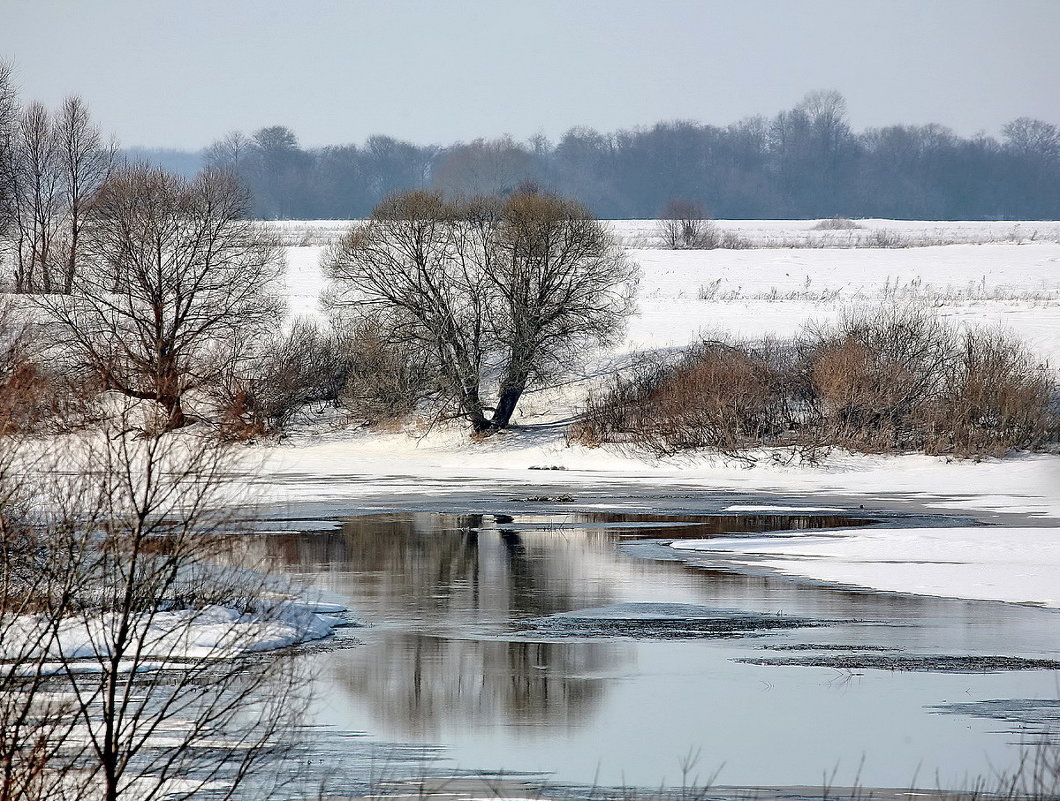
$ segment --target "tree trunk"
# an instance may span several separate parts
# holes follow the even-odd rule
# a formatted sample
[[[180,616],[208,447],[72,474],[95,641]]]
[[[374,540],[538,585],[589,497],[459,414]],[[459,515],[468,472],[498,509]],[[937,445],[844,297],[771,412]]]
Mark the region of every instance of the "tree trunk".
[[[180,395],[168,395],[166,396],[160,396],[158,400],[165,410],[168,416],[167,420],[164,427],[164,431],[172,431],[185,426],[189,422],[183,410]]]
[[[514,374],[507,374],[501,384],[498,403],[490,424],[493,429],[497,430],[508,426],[514,413],[518,403],[528,383],[528,375],[520,371]]]

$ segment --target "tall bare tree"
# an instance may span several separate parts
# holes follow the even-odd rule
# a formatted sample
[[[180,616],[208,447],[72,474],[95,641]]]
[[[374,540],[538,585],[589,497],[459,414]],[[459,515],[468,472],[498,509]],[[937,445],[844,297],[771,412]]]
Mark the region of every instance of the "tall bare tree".
[[[14,155],[13,150],[16,124],[18,113],[16,89],[14,83],[13,69],[9,63],[0,60],[0,267],[2,264],[8,235],[14,222]]]
[[[16,292],[49,292],[53,290],[52,273],[56,257],[55,248],[62,208],[61,172],[57,137],[48,111],[41,103],[32,103],[23,110],[16,126],[13,150],[13,187],[16,240],[14,251],[15,268],[14,283]]]
[[[156,169],[140,166],[117,171],[95,196],[85,232],[85,263],[73,277],[71,296],[50,296],[40,301],[57,325],[57,336],[82,369],[96,376],[108,388],[138,399],[156,401],[166,413],[162,428],[175,430],[188,422],[184,403],[189,394],[217,383],[236,357],[275,324],[282,305],[275,290],[282,267],[282,256],[257,225],[246,219],[247,195],[231,174],[207,170],[191,182]]]
[[[489,428],[481,388],[486,350],[486,282],[475,258],[470,257],[471,243],[462,241],[456,211],[438,192],[418,191],[393,195],[379,205],[365,224],[355,224],[327,257],[326,266],[337,290],[331,299],[338,306],[355,309],[355,313],[371,315],[391,340],[413,343],[430,352],[460,412],[468,417],[476,431]]]
[[[74,277],[81,257],[82,244],[81,240],[90,200],[103,185],[115,167],[116,147],[114,141],[106,142],[99,128],[92,123],[87,107],[80,97],[72,96],[65,100],[54,121],[58,166],[61,176],[61,186],[63,219],[62,230],[63,263],[61,270],[62,291],[68,294],[72,291]]]
[[[483,263],[484,273],[497,300],[489,305],[491,330],[504,351],[496,409],[490,424],[494,427],[507,427],[525,390],[532,382],[541,385],[570,369],[593,347],[610,342],[623,330],[626,319],[633,309],[633,296],[638,280],[638,268],[625,257],[605,228],[580,204],[530,190],[512,194],[504,203],[488,246],[496,255]]]

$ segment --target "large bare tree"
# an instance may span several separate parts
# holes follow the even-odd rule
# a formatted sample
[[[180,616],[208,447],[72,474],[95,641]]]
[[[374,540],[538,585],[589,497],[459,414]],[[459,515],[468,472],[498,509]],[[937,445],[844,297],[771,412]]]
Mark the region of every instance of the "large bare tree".
[[[9,63],[0,60],[0,266],[5,256],[4,251],[7,244],[7,238],[14,220],[14,175],[13,150],[17,112],[17,95],[14,83],[13,69]]]
[[[532,191],[513,193],[501,206],[499,218],[487,246],[496,254],[484,262],[484,272],[496,301],[490,304],[491,330],[504,351],[496,409],[491,423],[495,427],[507,427],[525,390],[532,382],[541,385],[574,367],[590,348],[610,342],[624,330],[625,321],[633,309],[633,297],[638,279],[638,268],[626,258],[604,227],[580,204]]]
[[[48,296],[40,301],[55,322],[60,343],[81,369],[96,376],[105,387],[138,399],[157,401],[166,415],[160,427],[173,430],[189,422],[184,403],[190,394],[218,383],[238,355],[276,324],[282,306],[275,288],[282,269],[282,255],[256,224],[246,219],[247,195],[229,173],[207,170],[191,181],[151,168],[139,166],[116,171],[94,197],[84,233],[85,260],[72,279],[70,296]]]
[[[438,193],[416,192],[394,195],[378,207],[368,223],[355,225],[326,257],[326,268],[334,283],[332,303],[372,316],[394,341],[415,341],[427,349],[459,413],[467,417],[476,432],[489,432],[508,426],[525,389],[574,367],[590,348],[617,335],[631,309],[638,271],[622,254],[607,231],[580,205],[529,189],[505,198],[484,198],[448,203]],[[491,380],[498,385],[495,405],[485,399]]]
[[[474,428],[481,431],[489,427],[481,391],[485,355],[487,283],[471,253],[472,243],[462,240],[467,232],[458,223],[456,209],[437,192],[417,191],[393,195],[379,205],[365,224],[355,224],[326,258],[326,267],[337,288],[331,299],[339,306],[354,309],[355,314],[372,317],[376,327],[392,340],[415,344],[431,354],[456,407],[469,418]]]

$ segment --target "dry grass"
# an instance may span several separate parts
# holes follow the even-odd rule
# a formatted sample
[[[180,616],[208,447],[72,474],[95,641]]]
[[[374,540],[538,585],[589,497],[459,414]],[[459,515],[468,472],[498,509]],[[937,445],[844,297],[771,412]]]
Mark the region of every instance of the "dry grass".
[[[618,378],[607,391],[589,398],[584,415],[569,431],[569,439],[592,447],[608,442],[630,443],[659,455],[672,455],[687,450],[708,449],[734,456],[761,444],[785,442],[796,424],[793,400],[800,394],[792,384],[793,370],[785,363],[790,354],[773,342],[754,347],[744,343],[737,344],[714,341],[695,346],[674,363],[641,362],[630,377]]]

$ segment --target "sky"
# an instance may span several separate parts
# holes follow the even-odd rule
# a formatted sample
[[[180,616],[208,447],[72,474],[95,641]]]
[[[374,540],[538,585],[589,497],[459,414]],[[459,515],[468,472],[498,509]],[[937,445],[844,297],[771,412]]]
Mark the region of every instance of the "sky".
[[[198,149],[234,130],[250,132],[267,125],[287,124],[305,146],[359,142],[375,132],[438,145],[507,133],[520,140],[541,134],[554,140],[575,125],[606,131],[680,119],[720,125],[793,107],[809,91],[835,88],[847,98],[850,124],[856,129],[892,124],[942,123],[962,135],[997,134],[1005,122],[1024,115],[1060,124],[1060,0],[590,0],[0,0],[0,57],[14,64],[21,97],[55,106],[68,94],[81,94],[103,128],[125,145]]]

